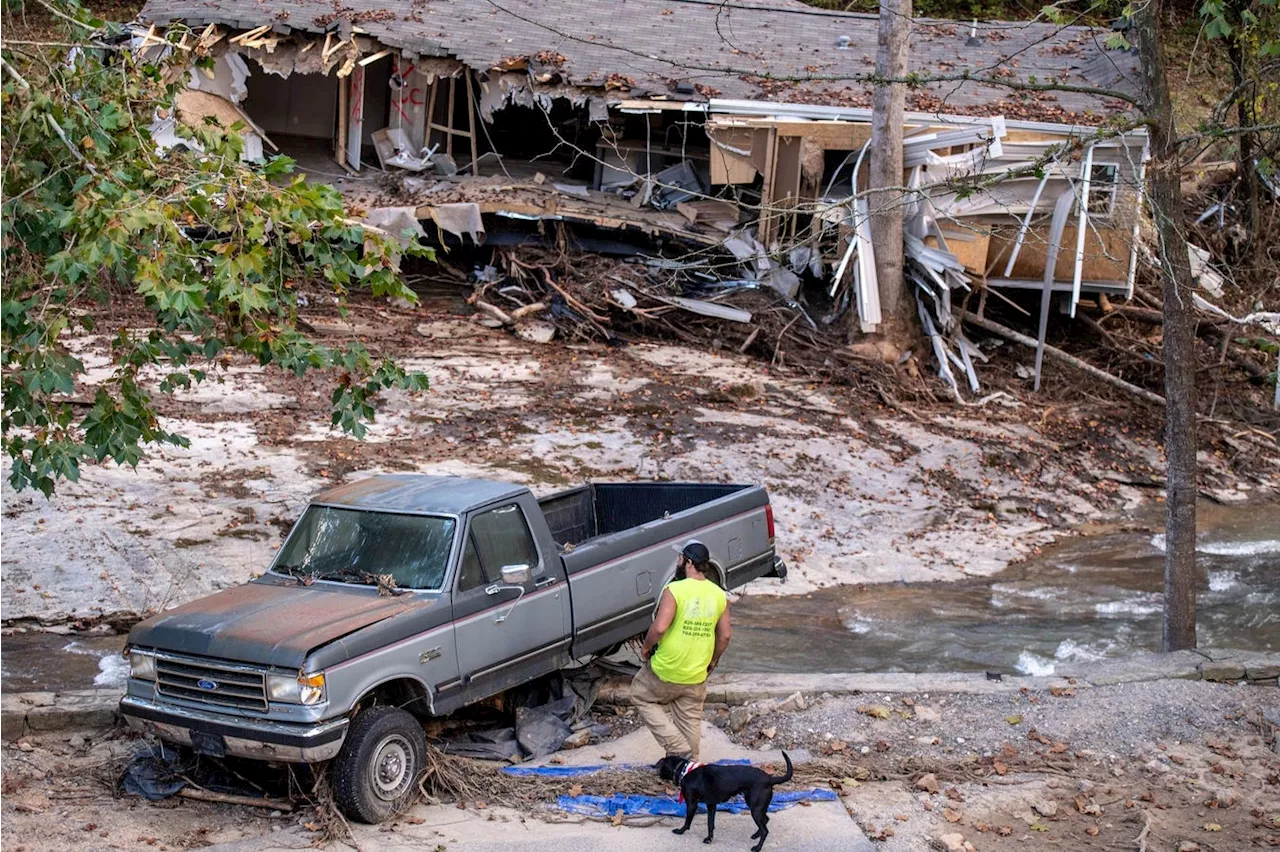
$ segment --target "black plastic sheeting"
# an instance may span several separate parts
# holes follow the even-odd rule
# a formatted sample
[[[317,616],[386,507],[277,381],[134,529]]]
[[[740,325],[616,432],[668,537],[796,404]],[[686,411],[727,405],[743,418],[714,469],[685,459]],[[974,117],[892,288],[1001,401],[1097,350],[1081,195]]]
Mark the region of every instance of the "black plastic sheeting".
[[[120,785],[124,792],[154,801],[174,796],[183,788],[190,785],[214,792],[251,796],[261,796],[263,791],[252,786],[241,776],[232,771],[220,760],[196,755],[189,749],[158,743],[140,748],[134,755],[121,776]]]
[[[503,727],[468,733],[446,739],[439,745],[444,753],[483,759],[502,760],[539,758],[558,751],[574,731],[574,725],[584,718],[594,703],[604,672],[593,665],[585,668],[566,672],[558,672],[527,684],[508,693],[508,706],[514,706],[514,727]]]

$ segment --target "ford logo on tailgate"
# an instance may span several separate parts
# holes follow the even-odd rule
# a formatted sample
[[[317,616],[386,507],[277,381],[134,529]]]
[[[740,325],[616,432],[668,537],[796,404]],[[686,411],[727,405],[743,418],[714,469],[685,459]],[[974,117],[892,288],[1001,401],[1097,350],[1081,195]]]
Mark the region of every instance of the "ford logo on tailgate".
[[[203,690],[210,691],[217,689],[219,683],[208,679],[201,679],[196,682],[196,686]]]

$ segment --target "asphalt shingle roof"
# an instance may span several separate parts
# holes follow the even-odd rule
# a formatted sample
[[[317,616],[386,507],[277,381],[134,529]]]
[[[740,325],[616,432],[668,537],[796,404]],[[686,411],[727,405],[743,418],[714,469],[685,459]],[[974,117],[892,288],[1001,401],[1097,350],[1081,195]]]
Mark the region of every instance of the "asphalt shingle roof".
[[[676,96],[674,81],[694,83],[694,101],[715,97],[795,101],[850,106],[869,106],[870,87],[848,78],[873,72],[878,21],[874,15],[822,11],[792,0],[432,0],[148,0],[141,17],[160,26],[180,19],[197,26],[213,22],[248,29],[265,23],[315,33],[335,28],[334,18],[344,18],[384,44],[426,55],[451,56],[482,72],[513,56],[534,56],[543,50],[565,57],[556,68],[568,84],[588,88],[603,86],[612,74],[630,90],[611,89],[609,97]],[[928,75],[972,74],[1044,82],[1052,78],[1071,84],[1133,92],[1138,79],[1135,56],[1104,47],[1105,30],[1022,22],[979,22],[971,40],[969,23],[917,19],[911,41],[911,70]],[[1017,103],[1025,104],[1029,113],[1107,113],[1121,105],[1089,93],[1061,92],[1034,97],[1018,96],[1003,87],[967,82],[935,83],[912,93],[909,109],[949,112],[1000,111],[1017,118]],[[847,49],[836,47],[847,36]]]

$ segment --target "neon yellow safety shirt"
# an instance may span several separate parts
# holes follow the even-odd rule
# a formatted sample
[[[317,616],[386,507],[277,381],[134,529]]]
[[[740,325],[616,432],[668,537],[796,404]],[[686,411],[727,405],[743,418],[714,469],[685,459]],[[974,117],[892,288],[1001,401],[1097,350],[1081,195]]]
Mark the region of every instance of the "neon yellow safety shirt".
[[[683,579],[672,583],[666,587],[674,597],[677,605],[676,615],[651,658],[652,671],[663,681],[676,684],[696,684],[704,682],[707,676],[707,668],[714,654],[716,624],[728,605],[725,592],[710,580]]]

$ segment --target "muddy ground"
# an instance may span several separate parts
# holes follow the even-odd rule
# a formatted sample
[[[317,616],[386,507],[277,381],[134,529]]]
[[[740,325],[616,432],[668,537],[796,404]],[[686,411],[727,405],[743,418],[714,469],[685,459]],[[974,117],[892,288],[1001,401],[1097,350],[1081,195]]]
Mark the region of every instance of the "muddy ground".
[[[729,709],[710,708],[709,717],[741,745],[760,750],[756,762],[777,766],[780,747],[804,759],[789,790],[831,785],[854,821],[833,833],[829,848],[850,848],[858,829],[886,852],[906,852],[968,842],[977,850],[1061,849],[1237,850],[1280,846],[1280,761],[1276,741],[1280,696],[1274,687],[1249,687],[1189,681],[1162,681],[1054,693],[884,696],[817,699],[800,712],[767,712],[734,732]],[[189,848],[241,843],[238,848],[303,848],[321,840],[324,821],[301,799],[294,813],[178,799],[150,803],[118,792],[114,783],[128,755],[144,744],[122,731],[92,737],[47,735],[6,745],[3,754],[3,839],[6,850]],[[391,826],[355,829],[345,840],[364,849],[413,840],[466,851],[494,819],[564,821],[565,815],[551,807],[556,796],[573,791],[671,793],[649,772],[614,772],[603,778],[511,779],[483,796],[431,808],[421,804]],[[637,818],[620,830],[628,837],[642,832],[656,850],[696,846],[659,828],[676,822]],[[607,739],[575,752],[575,762],[601,762],[620,750]],[[738,748],[721,737],[708,737],[714,749]],[[624,708],[618,733],[635,726]],[[488,763],[471,776],[492,777]]]
[[[332,342],[355,338],[428,374],[433,388],[422,395],[388,394],[367,439],[357,442],[327,427],[332,376],[291,377],[230,358],[208,382],[163,403],[167,427],[191,439],[190,449],[159,448],[136,470],[87,465],[79,483],[63,483],[53,500],[4,486],[4,583],[0,615],[8,628],[126,624],[142,615],[245,580],[264,569],[309,495],[347,479],[385,471],[479,475],[520,482],[543,494],[584,480],[680,479],[763,483],[777,508],[779,550],[794,569],[789,581],[753,583],[748,594],[796,594],[835,584],[947,580],[994,573],[1062,533],[1159,498],[1162,458],[1157,428],[1148,413],[1095,402],[1085,395],[1079,405],[1023,403],[972,410],[949,405],[889,405],[865,388],[812,383],[751,358],[649,341],[613,348],[562,341],[540,346],[484,327],[447,305],[400,308],[359,301],[348,320],[315,308],[304,319]],[[1270,496],[1280,472],[1280,456],[1244,435],[1247,453],[1203,452],[1205,491],[1225,501]],[[107,341],[99,336],[69,341],[90,372],[76,392],[87,400],[107,374]]]

